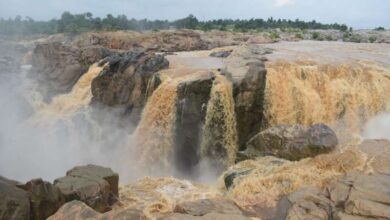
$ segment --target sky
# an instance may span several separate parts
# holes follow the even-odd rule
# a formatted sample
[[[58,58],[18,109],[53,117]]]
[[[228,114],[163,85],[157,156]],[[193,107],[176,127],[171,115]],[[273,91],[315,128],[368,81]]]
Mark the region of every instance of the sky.
[[[195,15],[199,20],[205,20],[223,18],[243,18],[247,19],[252,18],[263,18],[265,19],[269,17],[291,19],[299,19],[308,21],[315,20],[324,23],[343,23],[358,29],[369,28],[374,28],[380,26],[390,28],[390,0],[0,0],[0,17],[5,18],[14,17],[19,14],[23,17],[28,16],[36,20],[48,20],[52,18],[59,18],[63,11],[68,11],[72,13],[78,13],[91,12],[95,16],[103,17],[109,13],[115,15],[123,14],[130,18],[165,19],[172,20],[185,17],[191,14]]]

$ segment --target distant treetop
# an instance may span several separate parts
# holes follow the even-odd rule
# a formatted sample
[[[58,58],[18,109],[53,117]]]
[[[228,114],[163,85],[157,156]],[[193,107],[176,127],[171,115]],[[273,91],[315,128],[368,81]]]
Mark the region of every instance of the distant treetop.
[[[275,19],[271,17],[265,20],[263,19],[221,19],[205,21],[199,21],[193,14],[185,18],[172,21],[165,20],[129,19],[124,15],[119,15],[115,17],[109,13],[105,18],[93,17],[92,13],[88,12],[80,14],[72,14],[69,12],[64,12],[59,19],[54,19],[47,21],[35,21],[29,17],[23,18],[19,16],[7,19],[0,18],[0,34],[7,35],[20,35],[43,34],[68,33],[77,33],[91,31],[135,30],[153,30],[177,28],[196,29],[207,31],[215,29],[220,30],[232,30],[245,32],[249,30],[256,30],[280,28],[317,29],[334,29],[344,31],[348,30],[347,26],[343,24],[323,24],[314,20],[308,22],[297,19],[293,20],[279,19]]]

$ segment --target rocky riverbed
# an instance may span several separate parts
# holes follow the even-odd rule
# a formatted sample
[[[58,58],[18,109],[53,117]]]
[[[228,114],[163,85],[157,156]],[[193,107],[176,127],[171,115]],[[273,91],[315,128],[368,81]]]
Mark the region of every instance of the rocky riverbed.
[[[390,202],[390,144],[386,120],[390,109],[390,45],[383,43],[352,43],[328,41],[297,41],[282,34],[280,38],[288,41],[276,42],[267,35],[223,32],[198,32],[182,30],[153,33],[123,32],[107,33],[86,33],[74,36],[57,35],[23,43],[25,50],[20,50],[1,60],[1,104],[0,163],[0,201],[0,219],[246,219],[390,219],[388,211]],[[370,139],[375,132],[375,139]]]

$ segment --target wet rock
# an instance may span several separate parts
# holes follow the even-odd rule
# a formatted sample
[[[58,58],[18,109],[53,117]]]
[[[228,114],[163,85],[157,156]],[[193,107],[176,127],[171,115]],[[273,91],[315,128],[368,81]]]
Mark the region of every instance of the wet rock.
[[[111,205],[115,202],[118,194],[118,175],[110,169],[92,165],[81,167],[77,167],[67,172],[67,176],[59,178],[54,181],[54,185],[59,188],[61,192],[65,197],[66,201],[78,200],[84,202],[89,206],[94,209],[100,212],[105,212],[109,210]]]
[[[229,56],[230,56],[231,52],[232,51],[215,51],[217,52],[213,52],[208,56],[221,58],[225,58]]]
[[[55,213],[66,201],[64,196],[58,188],[50,183],[46,182],[41,179],[35,179],[17,187],[24,189],[29,194],[33,219],[38,220],[43,220]]]
[[[282,198],[279,202],[277,208],[276,220],[295,219],[331,219],[332,213],[332,202],[317,188],[304,188],[292,193],[289,195]]]
[[[126,208],[122,210],[118,211],[113,211],[103,214],[97,212],[82,202],[78,201],[73,201],[68,203],[67,203],[60,208],[54,215],[48,218],[48,220],[82,220],[86,219],[107,220],[114,220],[118,219],[127,220],[146,220],[146,218],[142,212],[138,210],[130,208]]]
[[[338,143],[336,134],[327,126],[323,124],[317,124],[307,128],[300,125],[281,125],[269,128],[261,132],[249,140],[247,144],[247,149],[242,154],[249,158],[254,158],[254,157],[270,155],[291,160],[299,160],[308,157],[313,157],[317,155],[330,152],[335,148]]]
[[[233,186],[234,182],[235,179],[241,176],[244,176],[248,174],[253,170],[251,169],[243,169],[241,170],[235,170],[227,171],[227,172],[224,177],[224,181],[226,189],[228,189],[228,190]]]
[[[46,91],[43,91],[49,96],[69,91],[77,81],[87,70],[90,65],[109,55],[110,53],[107,49],[100,47],[87,47],[80,49],[80,48],[68,46],[58,42],[53,42],[51,43],[46,43],[38,44],[34,50],[32,57],[32,71],[42,83]]]
[[[226,61],[227,67],[223,71],[226,76],[232,80],[233,84],[233,93],[235,104],[235,109],[237,128],[240,150],[245,149],[245,143],[254,135],[259,132],[263,123],[264,95],[266,83],[266,70],[263,61],[259,58],[266,53],[267,49],[254,45],[245,45],[235,49]]]
[[[102,104],[106,106],[117,107],[121,107],[125,110],[125,114],[129,115],[133,123],[137,124],[140,119],[142,110],[148,98],[161,82],[158,72],[162,69],[168,67],[169,63],[162,55],[149,54],[142,52],[129,52],[127,53],[122,53],[111,56],[102,61],[102,65],[107,61],[107,65],[102,72],[93,80],[91,85],[93,97],[93,103],[98,104]]]
[[[207,76],[205,76],[192,80],[185,81],[179,84],[177,90],[176,112],[177,118],[176,117],[175,148],[175,159],[177,167],[184,173],[188,173],[199,161],[201,132],[202,132],[202,125],[204,124],[207,108],[207,104],[210,97],[210,94],[214,79],[214,75],[211,73]]]
[[[194,216],[203,216],[210,213],[216,213],[236,215],[241,215],[242,213],[238,206],[232,201],[224,199],[202,199],[200,200],[190,201],[181,203],[176,205],[174,212],[178,213],[187,214]]]
[[[376,173],[369,175],[357,173],[349,173],[341,179],[333,182],[328,185],[324,192],[316,188],[303,188],[284,197],[279,201],[277,211],[277,219],[345,219],[349,220],[372,219],[390,219],[390,193],[389,189],[390,183],[390,176]]]
[[[21,189],[16,187],[17,182],[6,179],[1,177],[0,180],[0,219],[7,219],[24,220],[30,218],[30,203],[28,193]]]
[[[175,213],[163,218],[160,219],[163,220],[250,220],[251,218],[242,215],[232,214],[228,214],[214,213],[210,213],[203,216],[194,216],[185,214]]]

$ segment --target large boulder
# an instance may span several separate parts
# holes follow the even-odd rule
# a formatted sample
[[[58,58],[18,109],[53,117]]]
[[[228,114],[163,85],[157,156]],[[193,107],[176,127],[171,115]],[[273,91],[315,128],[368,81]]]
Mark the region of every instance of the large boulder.
[[[158,55],[142,52],[126,52],[112,55],[101,62],[101,65],[106,65],[103,71],[93,80],[91,85],[93,97],[92,101],[96,104],[100,103],[106,106],[117,107],[121,107],[125,110],[125,114],[130,115],[131,120],[135,125],[139,122],[143,108],[148,98],[161,82],[158,72],[162,69],[168,67],[169,63],[162,55]]]
[[[33,67],[32,72],[36,75],[38,80],[41,81],[44,88],[45,95],[50,96],[60,93],[64,93],[70,90],[82,75],[87,71],[89,66],[110,54],[109,50],[99,46],[80,48],[70,46],[57,42],[53,42],[49,43],[44,43],[38,44],[34,50],[32,57],[32,65]]]
[[[55,213],[66,201],[64,196],[58,188],[50,183],[46,182],[41,179],[35,179],[17,187],[24,189],[28,193],[30,198],[31,208],[32,215],[34,220],[44,220],[48,217]]]
[[[337,146],[338,142],[336,134],[327,126],[323,124],[316,124],[308,128],[300,125],[281,125],[269,128],[259,133],[249,140],[246,146],[247,149],[241,153],[241,159],[270,155],[291,160],[299,160],[308,157],[313,157],[317,155],[330,152]]]
[[[0,177],[0,219],[8,219],[23,220],[30,219],[30,203],[28,193],[21,189],[16,186],[17,182],[13,181]]]
[[[60,191],[64,196],[66,201],[78,200],[84,202],[92,208],[100,212],[105,212],[111,209],[111,205],[117,200],[118,192],[118,183],[119,179],[118,174],[114,173],[111,169],[92,165],[88,165],[81,167],[76,167],[69,171],[68,171],[66,176],[59,178],[54,181],[54,186],[58,187]]]
[[[177,86],[176,116],[177,115],[176,121],[175,144],[175,158],[176,164],[180,171],[188,174],[189,170],[198,164],[200,155],[200,143],[202,132],[202,127],[204,123],[206,115],[208,101],[210,98],[211,89],[213,85],[213,81],[215,77],[213,73],[211,73],[206,76],[184,81]]]
[[[277,211],[277,219],[325,219],[323,220],[331,219],[342,220],[349,219],[353,220],[378,219],[390,219],[390,176],[376,173],[369,175],[357,173],[349,173],[341,179],[333,182],[328,185],[324,191],[314,188],[303,188],[284,197],[279,201]]]

